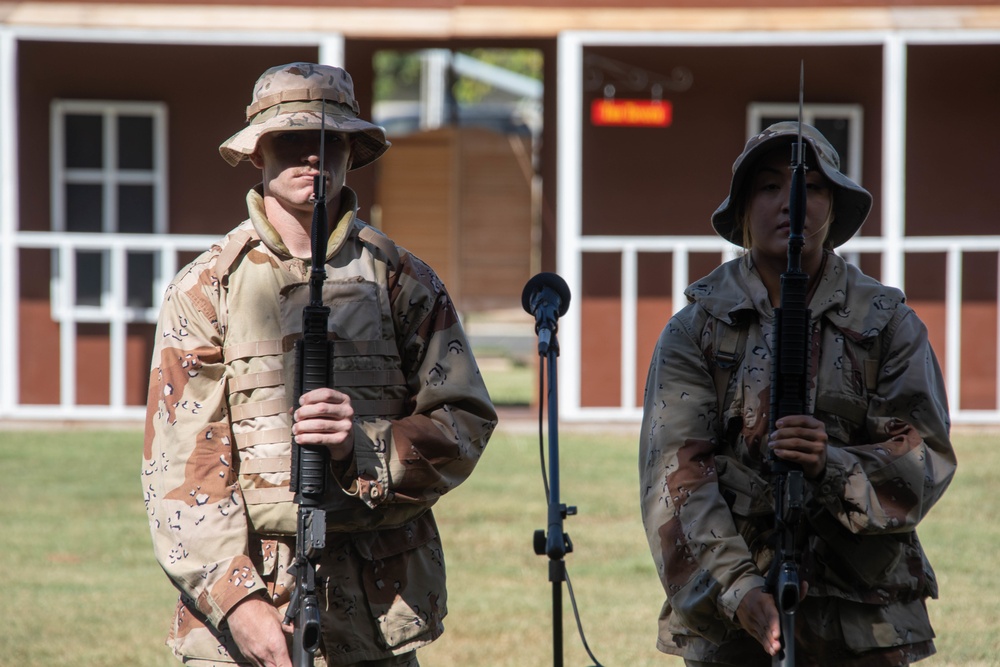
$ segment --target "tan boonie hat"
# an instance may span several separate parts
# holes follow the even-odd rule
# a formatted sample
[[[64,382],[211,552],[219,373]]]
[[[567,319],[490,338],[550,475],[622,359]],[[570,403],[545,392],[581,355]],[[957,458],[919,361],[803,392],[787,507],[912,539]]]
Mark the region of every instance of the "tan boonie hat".
[[[352,78],[346,71],[337,67],[300,62],[270,68],[259,77],[254,87],[252,100],[246,111],[248,125],[219,146],[220,155],[233,167],[253,153],[261,136],[266,133],[284,130],[317,130],[321,128],[321,115],[325,99],[325,126],[327,130],[353,134],[351,170],[357,169],[372,162],[382,155],[390,146],[383,128],[359,118],[359,106],[355,98]]]
[[[834,247],[841,245],[853,237],[863,224],[872,206],[872,194],[840,172],[840,158],[835,149],[817,129],[802,123],[802,139],[810,149],[816,165],[832,186],[834,218],[828,234],[828,242]],[[742,221],[737,219],[736,204],[745,194],[743,189],[745,180],[761,156],[779,146],[788,144],[791,161],[791,144],[798,140],[799,122],[786,121],[771,125],[748,141],[742,153],[735,161],[729,195],[712,216],[713,227],[720,236],[737,245],[744,246]]]

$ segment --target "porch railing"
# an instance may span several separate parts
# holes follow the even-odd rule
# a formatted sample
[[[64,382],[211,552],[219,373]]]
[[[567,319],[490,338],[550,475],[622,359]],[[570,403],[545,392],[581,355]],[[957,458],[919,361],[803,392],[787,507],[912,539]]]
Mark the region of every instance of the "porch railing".
[[[642,236],[581,236],[578,242],[579,253],[618,253],[621,261],[621,347],[619,351],[621,371],[620,399],[617,405],[598,407],[581,406],[581,322],[579,304],[560,323],[561,354],[564,360],[560,370],[566,377],[561,380],[561,414],[568,421],[637,421],[641,419],[641,407],[637,407],[637,379],[647,371],[646,362],[637,359],[636,335],[638,320],[638,253],[665,253],[672,256],[672,303],[675,309],[686,303],[683,291],[697,276],[689,276],[690,253],[719,253],[720,261],[733,257],[734,246],[717,237],[702,236],[680,237]],[[969,253],[996,253],[1000,277],[1000,236],[954,236],[950,237],[905,237],[893,244],[880,237],[856,237],[837,250],[851,261],[864,253],[877,253],[883,255],[883,266],[892,266],[899,275],[899,283],[906,286],[902,268],[906,255],[921,253],[944,254],[946,258],[945,279],[945,348],[936,350],[942,361],[953,423],[1000,424],[1000,361],[994,375],[997,404],[991,409],[962,409],[961,404],[962,277],[963,259]],[[1000,360],[1000,319],[997,320],[996,358]],[[1000,302],[995,305],[1000,318]],[[576,292],[580,285],[571,285]],[[1000,295],[1000,283],[995,293]]]
[[[5,287],[0,315],[0,366],[5,370],[0,375],[0,419],[47,420],[134,420],[143,418],[144,406],[126,404],[126,341],[128,324],[155,322],[161,295],[180,267],[179,254],[207,250],[219,236],[192,235],[107,234],[21,231],[13,234],[13,252],[4,253],[0,268],[0,279]],[[22,403],[19,396],[21,372],[20,355],[19,288],[21,251],[28,249],[51,249],[53,267],[49,293],[52,318],[59,324],[59,403],[34,405]],[[79,323],[106,323],[109,331],[109,398],[106,405],[83,405],[77,401],[77,331]],[[77,291],[75,261],[78,251],[107,251],[109,278],[99,307],[81,308],[75,305]],[[126,259],[131,251],[153,255],[152,307],[138,308],[127,305]]]
[[[219,237],[196,235],[88,234],[80,233],[18,232],[13,235],[15,251],[4,253],[0,268],[4,296],[0,318],[0,419],[49,420],[141,420],[145,407],[126,404],[126,326],[138,322],[155,322],[159,296],[180,267],[179,254],[205,250]],[[580,253],[619,253],[621,260],[621,348],[618,352],[621,370],[621,394],[617,406],[581,407],[580,378],[580,297],[560,324],[563,364],[561,415],[568,421],[639,421],[642,409],[637,406],[637,378],[647,370],[642,360],[637,360],[635,334],[638,323],[638,253],[666,253],[672,256],[672,304],[684,304],[683,291],[690,282],[689,261],[691,253],[719,253],[720,260],[732,257],[732,246],[717,237],[583,236],[579,241]],[[1000,236],[961,236],[953,237],[905,237],[897,244],[878,237],[857,237],[839,250],[849,258],[865,253],[895,254],[898,267],[906,255],[920,253],[945,254],[945,345],[937,354],[942,358],[954,423],[1000,423],[1000,366],[995,371],[997,405],[991,409],[975,410],[961,408],[962,274],[964,256],[970,253],[996,253],[1000,277]],[[51,249],[55,266],[50,292],[53,317],[59,324],[59,401],[53,404],[31,405],[20,401],[18,277],[21,251],[27,249]],[[76,326],[97,320],[109,326],[110,395],[107,405],[80,405],[77,400]],[[76,290],[73,257],[80,251],[107,251],[110,256],[110,286],[99,310],[82,311],[71,306]],[[124,274],[128,252],[151,253],[154,257],[154,294],[158,298],[151,308],[127,307]],[[996,358],[1000,361],[1000,325],[997,321]]]

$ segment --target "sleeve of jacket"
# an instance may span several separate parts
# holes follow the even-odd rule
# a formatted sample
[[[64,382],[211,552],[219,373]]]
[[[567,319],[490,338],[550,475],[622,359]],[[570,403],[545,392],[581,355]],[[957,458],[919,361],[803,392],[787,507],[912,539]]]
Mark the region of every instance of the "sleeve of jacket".
[[[718,400],[711,371],[693,333],[697,329],[684,320],[691,307],[670,320],[661,335],[652,358],[646,384],[639,461],[642,517],[651,552],[673,613],[684,626],[718,643],[724,630],[719,617],[731,622],[742,597],[751,589],[765,584],[720,492],[715,460],[719,447]]]
[[[956,468],[956,458],[950,439],[950,420],[942,374],[928,339],[926,327],[909,307],[900,304],[899,324],[889,334],[883,349],[876,391],[869,403],[865,430],[875,442],[852,444],[844,448],[829,447],[826,473],[816,486],[817,498],[845,527],[858,535],[912,531],[948,487]]]
[[[372,508],[387,502],[432,505],[442,495],[459,485],[469,476],[480,457],[497,423],[497,417],[467,338],[450,297],[441,281],[431,268],[413,255],[402,251],[400,268],[392,274],[388,287],[397,340],[409,390],[408,415],[399,419],[366,421],[355,427],[355,479],[352,491]]]
[[[256,591],[267,591],[247,554],[248,526],[234,468],[234,452],[226,405],[226,378],[216,314],[218,288],[211,271],[192,269],[170,286],[165,295],[156,334],[148,396],[142,481],[155,554],[163,569],[183,595],[216,627],[236,603]]]

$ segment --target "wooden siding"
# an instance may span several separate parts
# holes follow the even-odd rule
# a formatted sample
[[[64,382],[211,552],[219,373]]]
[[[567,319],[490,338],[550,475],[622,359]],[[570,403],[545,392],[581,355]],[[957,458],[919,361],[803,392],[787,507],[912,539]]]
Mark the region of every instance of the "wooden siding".
[[[983,29],[1000,27],[1000,7],[989,0],[964,0],[960,6],[947,7],[939,0],[831,0],[822,3],[797,0],[768,0],[755,7],[739,0],[631,0],[619,4],[610,0],[569,2],[557,0],[529,2],[423,0],[339,3],[334,7],[323,0],[301,0],[279,4],[269,0],[217,0],[210,2],[184,0],[168,3],[157,0],[125,2],[32,0],[6,3],[0,21],[9,25],[80,28],[207,30],[314,32],[320,30],[335,31],[349,38],[382,39],[505,38],[552,38],[565,30],[674,30],[733,31],[756,30],[834,30],[955,29]]]
[[[380,213],[376,222],[392,238],[435,268],[463,312],[500,308],[518,308],[524,283],[530,278],[532,268],[533,216],[530,160],[530,144],[521,137],[474,128],[446,128],[393,139],[393,148],[379,160],[377,185]]]

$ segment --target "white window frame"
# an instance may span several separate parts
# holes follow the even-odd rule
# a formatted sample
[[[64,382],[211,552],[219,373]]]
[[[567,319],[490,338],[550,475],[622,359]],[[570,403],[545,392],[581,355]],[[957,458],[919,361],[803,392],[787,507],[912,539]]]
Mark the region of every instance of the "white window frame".
[[[843,173],[857,183],[862,184],[863,110],[861,104],[804,104],[802,111],[804,124],[815,125],[816,119],[844,119],[849,121],[848,142],[848,162],[841,165]],[[761,132],[761,119],[767,117],[783,117],[793,119],[798,117],[799,108],[797,103],[776,103],[754,102],[747,105],[747,139]]]
[[[162,102],[57,99],[52,102],[50,115],[51,227],[53,232],[75,236],[97,236],[102,240],[94,249],[91,238],[86,247],[102,253],[102,285],[99,305],[77,305],[76,300],[76,251],[54,252],[51,289],[53,319],[62,322],[155,321],[156,308],[136,308],[127,305],[127,284],[128,237],[137,235],[119,233],[117,185],[151,185],[153,189],[153,229],[146,236],[164,234],[168,232],[167,198],[167,105]],[[100,115],[103,119],[103,165],[99,168],[64,168],[65,138],[64,117],[71,114]],[[118,154],[117,117],[125,115],[149,117],[152,121],[153,163],[151,169],[118,169],[115,158]],[[103,211],[100,234],[68,233],[65,212],[65,191],[68,184],[103,185]],[[159,252],[153,252],[153,276],[158,275]]]

